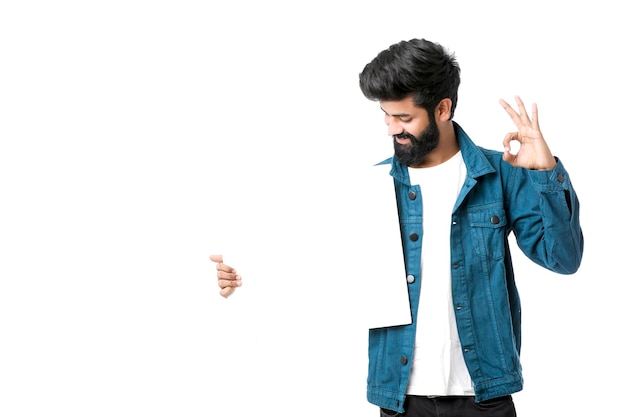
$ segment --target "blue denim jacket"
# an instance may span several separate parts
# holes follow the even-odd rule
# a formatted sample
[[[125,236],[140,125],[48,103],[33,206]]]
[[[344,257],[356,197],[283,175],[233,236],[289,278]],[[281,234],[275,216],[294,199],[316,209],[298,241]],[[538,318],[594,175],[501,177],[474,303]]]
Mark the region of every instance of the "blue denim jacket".
[[[524,255],[539,265],[561,274],[574,274],[580,266],[583,250],[583,238],[579,222],[579,202],[563,164],[557,160],[557,167],[548,171],[533,171],[514,167],[502,160],[502,153],[477,147],[455,122],[456,135],[467,170],[466,180],[451,214],[451,256],[450,263],[453,302],[458,330],[465,361],[473,382],[476,402],[521,391],[523,383],[520,361],[521,333],[521,309],[511,261],[508,237],[512,231]],[[407,280],[413,323],[405,326],[370,329],[367,401],[384,408],[402,412],[415,339],[415,319],[419,305],[422,220],[420,186],[411,186],[407,167],[399,163],[394,157],[380,163],[389,165],[395,183],[402,236]]]

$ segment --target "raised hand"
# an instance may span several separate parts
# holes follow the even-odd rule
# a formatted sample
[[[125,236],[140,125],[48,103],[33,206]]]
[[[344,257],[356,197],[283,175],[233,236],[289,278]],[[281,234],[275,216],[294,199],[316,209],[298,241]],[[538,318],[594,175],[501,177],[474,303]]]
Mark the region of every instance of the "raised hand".
[[[553,169],[556,165],[556,161],[549,148],[542,134],[539,126],[537,105],[533,103],[532,108],[532,118],[529,118],[522,100],[518,96],[514,96],[520,113],[516,112],[507,102],[502,99],[498,100],[502,106],[510,116],[519,131],[506,134],[503,143],[505,150],[503,156],[504,160],[514,166],[535,170],[548,170]],[[511,141],[517,141],[520,145],[519,150],[516,154],[511,153]]]

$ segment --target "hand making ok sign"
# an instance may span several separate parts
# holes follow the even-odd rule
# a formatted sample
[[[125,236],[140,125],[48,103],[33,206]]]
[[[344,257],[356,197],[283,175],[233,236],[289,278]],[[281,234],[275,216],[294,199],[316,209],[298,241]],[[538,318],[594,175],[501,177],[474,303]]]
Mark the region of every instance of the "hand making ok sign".
[[[504,160],[514,166],[535,170],[548,170],[553,169],[556,165],[556,161],[543,137],[539,126],[537,105],[533,103],[532,108],[532,119],[528,116],[524,104],[520,98],[516,95],[515,99],[519,109],[519,113],[514,110],[507,102],[502,99],[498,100],[514,122],[518,130],[517,132],[508,133],[503,140],[503,144],[505,149],[503,157]],[[519,150],[516,154],[511,153],[511,141],[517,141],[520,145]]]

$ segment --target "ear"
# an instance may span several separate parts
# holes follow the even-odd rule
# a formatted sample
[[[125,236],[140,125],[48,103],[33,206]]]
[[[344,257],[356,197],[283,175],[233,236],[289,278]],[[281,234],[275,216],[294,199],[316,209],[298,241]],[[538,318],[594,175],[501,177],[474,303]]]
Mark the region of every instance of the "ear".
[[[451,99],[445,98],[438,104],[435,110],[435,118],[440,121],[449,121],[451,114],[451,108],[452,104]]]

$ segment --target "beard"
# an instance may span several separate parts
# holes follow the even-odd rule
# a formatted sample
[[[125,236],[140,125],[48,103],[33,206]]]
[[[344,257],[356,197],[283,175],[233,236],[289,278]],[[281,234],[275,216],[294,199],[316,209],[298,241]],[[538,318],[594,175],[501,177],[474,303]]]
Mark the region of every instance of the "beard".
[[[395,155],[399,162],[408,166],[417,166],[422,163],[426,155],[436,148],[439,143],[440,133],[433,115],[429,113],[429,124],[425,130],[417,137],[407,132],[393,136]],[[400,144],[395,140],[396,138],[403,139],[408,139],[412,142],[406,145]]]

